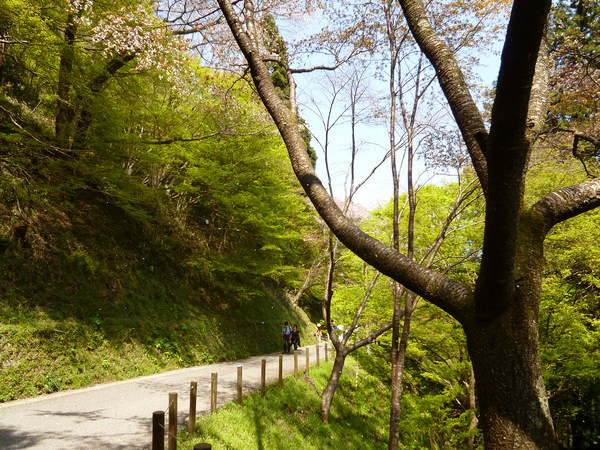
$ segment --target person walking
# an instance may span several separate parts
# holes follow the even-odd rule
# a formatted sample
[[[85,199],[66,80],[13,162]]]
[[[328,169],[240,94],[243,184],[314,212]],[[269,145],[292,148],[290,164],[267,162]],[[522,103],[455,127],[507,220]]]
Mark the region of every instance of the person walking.
[[[287,321],[285,321],[282,330],[281,335],[283,343],[283,353],[289,353],[291,348],[291,341],[290,341],[292,330]]]
[[[294,324],[292,328],[291,336],[290,337],[290,341],[293,346],[295,352],[300,346],[300,334],[298,328],[296,324]]]

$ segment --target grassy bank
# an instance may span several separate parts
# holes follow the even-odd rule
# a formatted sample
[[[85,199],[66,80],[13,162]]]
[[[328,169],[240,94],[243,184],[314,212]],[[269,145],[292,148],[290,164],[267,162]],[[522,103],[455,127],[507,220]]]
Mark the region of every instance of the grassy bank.
[[[320,368],[311,368],[309,377],[300,377],[297,381],[292,377],[286,379],[282,388],[272,385],[262,398],[258,393],[245,396],[242,405],[231,403],[223,406],[213,415],[199,416],[195,434],[189,435],[186,430],[179,433],[178,448],[192,449],[195,444],[202,442],[210,443],[213,449],[285,449],[289,448],[308,449],[370,449],[387,448],[389,412],[389,388],[360,368],[353,360],[349,359],[335,396],[329,424],[323,424],[319,414],[320,394],[325,386],[331,370],[331,363],[321,364]]]
[[[39,306],[29,306],[23,303],[3,301],[0,310],[0,340],[2,376],[0,383],[0,402],[110,381],[123,379],[222,360],[229,360],[274,351],[279,348],[278,334],[283,320],[288,319],[307,325],[307,318],[299,311],[293,312],[285,301],[266,295],[253,297],[251,306],[243,302],[233,304],[223,311],[207,310],[197,303],[173,299],[166,303],[156,299],[138,297],[118,314],[118,310],[82,312],[81,317],[71,315],[63,317],[64,311],[52,311]],[[266,316],[261,312],[269,310],[270,314]]]
[[[302,331],[309,330],[309,319],[302,311],[290,305],[284,293],[286,286],[274,278],[249,276],[239,268],[216,275],[217,255],[203,250],[209,241],[199,233],[177,227],[163,215],[158,214],[151,220],[141,221],[99,197],[78,197],[76,205],[56,202],[41,212],[42,205],[28,227],[26,239],[5,239],[0,255],[0,402],[160,372],[178,368],[272,352],[279,349],[279,334],[283,320],[298,323]],[[9,235],[9,228],[0,228],[0,234]]]

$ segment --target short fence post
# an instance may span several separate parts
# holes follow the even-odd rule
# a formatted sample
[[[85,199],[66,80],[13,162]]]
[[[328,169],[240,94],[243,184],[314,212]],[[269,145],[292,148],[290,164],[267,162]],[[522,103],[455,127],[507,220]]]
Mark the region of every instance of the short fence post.
[[[195,428],[196,415],[197,393],[197,382],[192,380],[190,387],[190,404],[189,411],[188,430],[189,434],[193,432]]]
[[[168,450],[176,450],[177,446],[177,393],[172,391],[169,395],[169,408],[168,431]]]
[[[306,351],[306,361],[305,376],[310,376],[310,359],[309,352],[310,354],[310,350],[307,346]]]
[[[319,367],[320,367],[320,346],[318,343],[316,346],[316,366]]]
[[[283,382],[283,355],[279,355],[279,372],[278,385],[281,389]]]
[[[152,418],[152,450],[164,450],[164,418],[165,414],[164,411],[154,411]]]
[[[237,365],[237,403],[240,404],[242,403],[242,365]]]
[[[328,359],[328,344],[326,343],[324,343],[325,360],[327,363]]]
[[[211,413],[215,413],[217,409],[217,389],[218,373],[211,373]]]
[[[264,396],[266,391],[266,359],[262,359],[261,364],[261,395]]]
[[[211,444],[205,443],[198,443],[200,444],[196,444],[193,449],[196,450],[211,450],[212,448]]]
[[[298,379],[298,353],[296,350],[294,353],[294,375],[295,379]]]

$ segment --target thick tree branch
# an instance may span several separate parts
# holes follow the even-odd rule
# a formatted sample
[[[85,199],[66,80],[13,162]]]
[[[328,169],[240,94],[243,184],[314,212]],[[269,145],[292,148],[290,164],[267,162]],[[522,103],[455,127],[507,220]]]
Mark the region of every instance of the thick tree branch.
[[[600,139],[595,138],[595,137],[584,134],[580,132],[575,132],[574,136],[573,147],[573,155],[579,157],[580,155],[579,156],[578,146],[579,140],[583,140],[592,143],[596,149],[600,148]]]
[[[428,19],[422,0],[398,0],[401,6],[410,29],[416,41],[435,69],[440,85],[448,101],[456,121],[460,129],[484,192],[487,192],[488,178],[488,172],[486,158],[484,154],[486,150],[487,132],[481,115],[471,95],[453,51],[435,32]]]
[[[459,320],[464,319],[464,310],[470,298],[471,291],[461,284],[422,266],[365,233],[339,209],[333,198],[329,195],[314,171],[303,140],[300,134],[296,118],[278,96],[271,81],[271,77],[257,46],[243,28],[229,0],[218,0],[219,5],[238,44],[250,67],[257,91],[279,130],[288,150],[293,169],[303,188],[319,213],[340,241],[361,258],[386,275],[396,280],[449,313]]]
[[[506,41],[504,46],[496,96],[493,108],[487,154],[489,184],[486,196],[486,223],[481,267],[476,288],[476,297],[480,300],[476,310],[483,317],[490,317],[505,309],[509,298],[514,298],[517,245],[524,183],[531,146],[526,137],[529,103],[538,54],[545,28],[551,0],[515,0],[508,26]]]
[[[529,105],[536,65],[542,39],[545,32],[547,18],[552,0],[515,0],[513,7],[501,59],[501,63],[493,109],[490,132],[490,140],[494,139],[495,151],[505,153],[506,149],[520,146],[525,138]]]
[[[549,80],[550,76],[550,69],[553,62],[549,53],[549,45],[545,30],[538,54],[532,86],[528,109],[528,117],[527,121],[528,133],[528,138],[533,142],[542,131],[545,124],[546,114],[548,109],[550,84]]]
[[[349,58],[345,58],[345,59],[338,61],[333,65],[319,65],[306,68],[289,69],[293,74],[309,73],[320,70],[331,71],[335,70],[345,63],[348,62]]]
[[[364,346],[372,343],[376,341],[378,337],[379,337],[384,333],[388,331],[392,328],[393,324],[390,323],[383,326],[366,337],[358,341],[347,348],[347,353],[350,353]]]
[[[600,206],[600,177],[584,182],[555,191],[547,195],[538,201],[532,208],[535,213],[539,214],[543,221],[544,231],[547,233],[554,225]]]
[[[3,37],[1,38],[0,39],[0,44],[31,44],[31,42],[30,41],[15,39],[11,39],[7,37]]]

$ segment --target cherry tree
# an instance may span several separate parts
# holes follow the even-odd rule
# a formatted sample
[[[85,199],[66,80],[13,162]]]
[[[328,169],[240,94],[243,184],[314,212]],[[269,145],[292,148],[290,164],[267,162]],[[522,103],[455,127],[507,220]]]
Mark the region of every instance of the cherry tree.
[[[342,212],[314,172],[299,132],[296,117],[276,94],[260,46],[252,32],[254,2],[247,0],[237,10],[229,0],[217,0],[237,43],[248,63],[256,89],[285,141],[293,168],[303,188],[319,213],[341,242],[371,265],[420,296],[443,309],[460,322],[465,332],[476,379],[477,393],[485,442],[488,448],[558,448],[542,377],[538,349],[538,322],[545,237],[556,224],[600,206],[600,179],[593,178],[568,187],[548,186],[549,193],[532,204],[523,202],[524,185],[531,148],[527,126],[528,110],[537,57],[551,5],[550,0],[514,1],[508,26],[489,129],[473,99],[453,50],[434,30],[422,0],[399,0],[413,37],[436,71],[437,78],[457,123],[485,196],[486,204],[486,219],[479,276],[474,287],[465,285],[426,267],[365,233]]]

